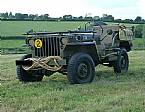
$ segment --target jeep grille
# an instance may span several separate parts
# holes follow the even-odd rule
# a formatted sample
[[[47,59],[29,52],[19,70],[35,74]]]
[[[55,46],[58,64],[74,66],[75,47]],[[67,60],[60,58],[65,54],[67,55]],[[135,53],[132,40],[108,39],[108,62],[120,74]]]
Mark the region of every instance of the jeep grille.
[[[60,56],[60,38],[55,36],[53,36],[49,37],[38,38],[36,39],[40,39],[42,42],[42,47],[40,48],[36,48],[35,46],[34,50],[35,48],[34,55],[36,57],[41,57],[56,56]]]

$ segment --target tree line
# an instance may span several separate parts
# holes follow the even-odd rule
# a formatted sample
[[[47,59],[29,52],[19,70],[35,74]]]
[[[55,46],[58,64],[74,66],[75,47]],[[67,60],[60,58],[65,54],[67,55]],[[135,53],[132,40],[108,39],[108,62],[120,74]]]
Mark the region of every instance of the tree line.
[[[109,22],[124,23],[132,23],[130,24],[137,23],[145,23],[145,21],[141,16],[137,16],[134,20],[132,19],[123,19],[125,20],[119,19],[113,19],[115,18],[111,15],[103,14],[103,16],[102,17],[96,16],[92,17],[87,15],[84,17],[83,16],[75,17],[71,15],[65,15],[61,17],[55,18],[49,16],[51,15],[47,14],[40,14],[42,15],[34,14],[27,14],[17,13],[13,14],[12,12],[6,12],[4,13],[0,13],[0,20],[7,21],[90,21],[94,20],[99,21]]]

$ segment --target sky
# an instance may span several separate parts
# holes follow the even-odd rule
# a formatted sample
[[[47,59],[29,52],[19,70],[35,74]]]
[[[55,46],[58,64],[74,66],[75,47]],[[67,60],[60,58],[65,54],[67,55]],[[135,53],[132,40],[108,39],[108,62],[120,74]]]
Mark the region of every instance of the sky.
[[[74,16],[85,16],[86,14],[93,17],[94,16],[98,16],[102,17],[102,14],[114,15],[115,19],[134,19],[138,16],[140,16],[144,18],[145,20],[145,8],[144,3],[145,5],[145,0],[0,0],[0,12],[13,12],[13,14],[17,12],[31,14],[48,14],[52,17],[60,17],[67,14],[70,14]]]

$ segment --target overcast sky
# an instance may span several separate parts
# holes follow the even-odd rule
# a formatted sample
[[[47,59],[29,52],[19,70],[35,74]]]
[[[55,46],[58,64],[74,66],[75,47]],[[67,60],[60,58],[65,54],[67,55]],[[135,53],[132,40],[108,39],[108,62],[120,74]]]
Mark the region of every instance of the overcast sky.
[[[11,12],[16,13],[16,12],[32,14],[48,14],[52,17],[58,17],[62,16],[66,14],[70,14],[74,16],[84,16],[87,14],[91,15],[92,16],[102,16],[102,14],[110,14],[117,18],[125,19],[126,18],[131,19],[135,19],[137,15],[138,16],[142,16],[145,20],[145,0],[0,0],[0,12]]]

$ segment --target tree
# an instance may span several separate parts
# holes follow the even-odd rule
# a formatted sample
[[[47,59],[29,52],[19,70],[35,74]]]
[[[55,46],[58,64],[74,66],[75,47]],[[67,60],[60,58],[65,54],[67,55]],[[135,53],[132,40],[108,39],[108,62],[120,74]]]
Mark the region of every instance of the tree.
[[[12,12],[10,12],[9,15],[9,19],[12,19],[13,17]]]
[[[83,19],[83,16],[79,16],[78,19],[81,20]]]
[[[96,20],[100,20],[100,17],[98,16],[94,16],[94,18],[92,19]]]
[[[20,20],[24,20],[28,19],[28,14],[16,13],[15,16],[16,19]]]
[[[48,20],[49,18],[49,14],[46,14],[38,16],[35,20]]]
[[[28,14],[22,14],[23,19],[28,19]]]
[[[142,21],[142,17],[139,16],[138,15],[134,21],[139,23],[140,22]]]
[[[90,17],[85,17],[84,20],[89,21],[90,21],[94,18]]]
[[[4,13],[1,13],[1,18],[4,19],[8,19],[9,17],[8,12]]]
[[[114,17],[111,15],[103,14],[102,20],[105,21],[110,21],[108,22],[114,21]]]
[[[123,22],[128,23],[133,23],[133,20],[131,19],[126,19],[124,20],[123,21]]]
[[[63,18],[65,20],[70,20],[74,17],[71,15],[64,15]]]
[[[23,19],[22,14],[20,13],[15,13],[15,18],[18,19]]]
[[[43,20],[48,20],[49,18],[49,14],[44,14],[43,16]]]
[[[135,29],[135,38],[142,38],[143,36],[143,25],[137,25]]]
[[[116,19],[113,21],[120,23],[122,22],[122,19]]]
[[[34,19],[36,16],[33,14],[31,14],[27,17],[31,20],[35,20]]]

